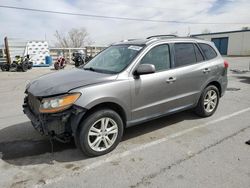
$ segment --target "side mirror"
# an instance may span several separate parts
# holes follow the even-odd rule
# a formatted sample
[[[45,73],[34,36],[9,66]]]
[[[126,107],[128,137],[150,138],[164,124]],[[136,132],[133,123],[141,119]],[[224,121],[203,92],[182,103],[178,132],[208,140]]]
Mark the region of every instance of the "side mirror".
[[[135,72],[134,73],[135,76],[139,76],[141,75],[155,73],[155,66],[152,64],[140,64],[137,68]]]

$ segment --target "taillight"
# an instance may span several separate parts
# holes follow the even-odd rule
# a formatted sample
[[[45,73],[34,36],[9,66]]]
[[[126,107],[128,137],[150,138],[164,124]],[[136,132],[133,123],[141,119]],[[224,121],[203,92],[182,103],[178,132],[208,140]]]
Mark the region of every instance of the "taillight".
[[[224,61],[224,68],[228,68],[229,67],[229,63],[225,60]]]

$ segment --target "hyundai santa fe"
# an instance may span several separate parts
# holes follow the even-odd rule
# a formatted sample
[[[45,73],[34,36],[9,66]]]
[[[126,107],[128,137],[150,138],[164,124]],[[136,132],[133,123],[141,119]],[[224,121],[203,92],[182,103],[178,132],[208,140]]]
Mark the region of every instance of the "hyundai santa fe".
[[[172,36],[163,36],[159,35],[140,40],[128,40],[113,44],[101,52],[85,65],[71,70],[66,70],[41,76],[29,83],[26,87],[23,111],[30,119],[34,128],[42,134],[63,142],[67,142],[74,138],[76,146],[87,156],[97,156],[105,154],[113,150],[121,140],[125,128],[134,125],[167,115],[193,108],[195,113],[202,117],[211,116],[216,110],[220,99],[223,95],[227,86],[227,73],[228,63],[223,59],[213,43],[195,38],[184,38]]]

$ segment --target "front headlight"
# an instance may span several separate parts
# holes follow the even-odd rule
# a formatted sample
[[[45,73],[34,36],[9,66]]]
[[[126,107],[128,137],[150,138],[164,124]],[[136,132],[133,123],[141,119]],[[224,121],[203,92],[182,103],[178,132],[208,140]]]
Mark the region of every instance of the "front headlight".
[[[53,113],[62,111],[72,106],[73,103],[79,98],[81,94],[79,93],[73,93],[71,94],[63,95],[50,98],[44,98],[41,103],[39,110],[42,113]]]

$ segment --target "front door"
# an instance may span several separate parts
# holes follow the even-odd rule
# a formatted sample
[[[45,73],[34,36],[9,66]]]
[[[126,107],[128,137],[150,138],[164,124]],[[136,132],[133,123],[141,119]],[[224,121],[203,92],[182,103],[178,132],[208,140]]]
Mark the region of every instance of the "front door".
[[[171,82],[170,57],[170,49],[168,44],[159,45],[154,47],[141,59],[140,64],[152,64],[156,67],[156,72],[152,74],[142,75],[138,78],[131,78],[131,88],[132,110],[132,119],[135,121],[142,121],[162,114],[167,111],[167,102],[169,97],[173,95],[175,81],[174,78]]]

